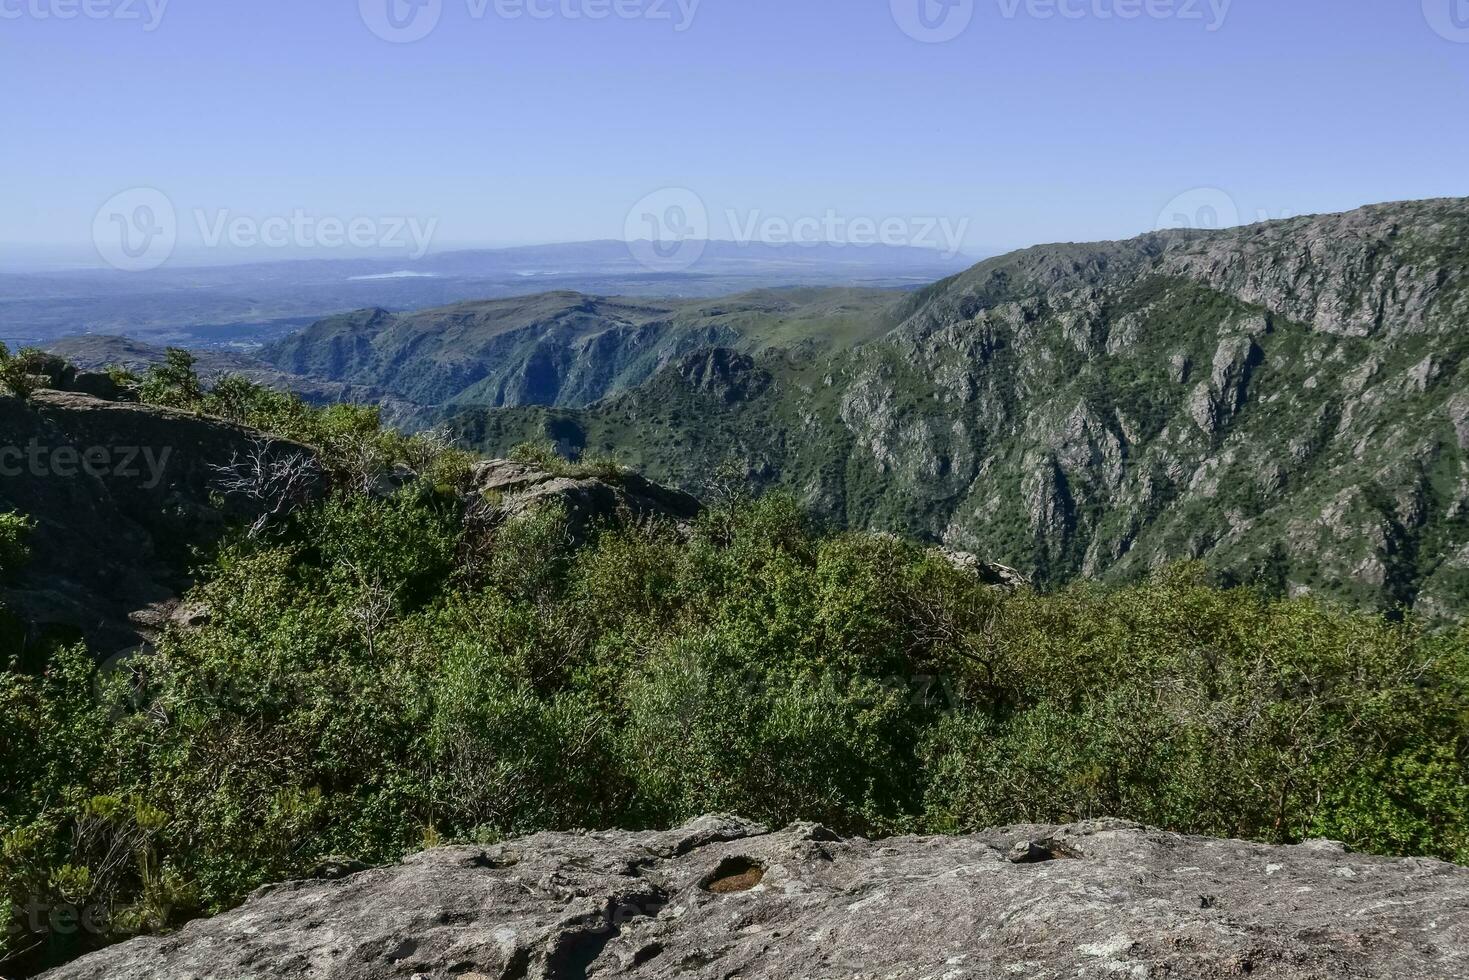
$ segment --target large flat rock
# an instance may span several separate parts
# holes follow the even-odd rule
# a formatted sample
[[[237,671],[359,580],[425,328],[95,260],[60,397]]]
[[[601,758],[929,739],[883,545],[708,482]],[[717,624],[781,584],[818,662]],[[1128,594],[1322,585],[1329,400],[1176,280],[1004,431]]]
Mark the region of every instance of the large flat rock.
[[[780,978],[1183,978],[1469,978],[1469,869],[1424,859],[1394,860],[1353,855],[1328,842],[1282,847],[1181,836],[1119,821],[1093,821],[1062,827],[1017,826],[967,837],[840,840],[817,825],[800,825],[774,833],[730,817],[705,817],[673,832],[542,834],[495,847],[447,847],[339,880],[297,882],[260,890],[238,911],[191,924],[173,937],[137,939],[49,973],[48,980],[381,980],[514,980],[518,978]]]

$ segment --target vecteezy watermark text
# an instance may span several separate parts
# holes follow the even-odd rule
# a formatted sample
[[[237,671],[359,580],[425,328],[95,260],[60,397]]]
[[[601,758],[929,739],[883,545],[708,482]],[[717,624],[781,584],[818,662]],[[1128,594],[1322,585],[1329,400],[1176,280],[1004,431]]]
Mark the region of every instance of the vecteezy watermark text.
[[[948,259],[959,254],[970,223],[968,218],[954,219],[947,217],[891,217],[845,216],[830,208],[821,215],[807,215],[794,218],[764,214],[758,209],[743,213],[730,209],[724,213],[737,244],[746,245],[757,243],[806,245],[919,247],[933,249]]]
[[[4,935],[13,940],[27,934],[36,935],[48,933],[53,935],[68,936],[84,933],[95,936],[104,936],[110,931],[111,919],[108,907],[96,903],[82,906],[32,899],[13,907],[12,922],[3,923]]]
[[[159,448],[144,446],[93,446],[84,448],[68,445],[52,447],[43,445],[34,437],[24,446],[12,445],[0,446],[0,478],[18,478],[24,476],[69,479],[84,475],[101,479],[114,478],[118,479],[141,480],[143,489],[152,490],[162,483],[173,449],[167,446]]]
[[[276,248],[394,248],[406,250],[408,258],[419,259],[428,251],[438,223],[437,218],[426,221],[411,217],[357,217],[349,219],[313,215],[302,209],[296,209],[288,216],[271,216],[263,219],[245,215],[234,215],[228,208],[212,212],[196,208],[193,217],[204,244],[212,248],[226,245],[239,248],[261,247]]]
[[[996,0],[1005,19],[1012,20],[1022,15],[1039,20],[1057,19],[1134,20],[1139,19],[1193,21],[1203,22],[1207,31],[1214,32],[1222,29],[1234,0]]]
[[[97,21],[110,20],[125,22],[141,22],[144,32],[153,32],[160,26],[170,0],[0,0],[0,20],[8,20],[67,21],[82,19]]]
[[[817,215],[770,215],[759,209],[742,210],[730,208],[723,212],[731,243],[739,246],[780,245],[846,247],[911,247],[931,250],[939,257],[950,259],[959,255],[971,224],[969,219],[938,216],[894,216],[848,215],[831,208]],[[664,272],[685,271],[699,262],[709,243],[711,228],[709,210],[702,196],[688,188],[665,188],[643,197],[628,211],[623,234],[633,258],[648,269]]]
[[[206,248],[333,249],[370,249],[402,252],[407,259],[418,260],[429,251],[439,220],[405,216],[339,216],[314,214],[298,207],[288,214],[264,216],[238,214],[230,209],[195,209],[190,213],[198,241]],[[155,188],[134,188],[115,195],[100,208],[94,219],[92,234],[97,253],[109,266],[124,271],[147,271],[161,267],[173,254],[179,241],[180,217],[170,198]]]
[[[682,33],[692,26],[702,0],[462,0],[466,14],[472,22],[494,18],[507,21],[530,20],[600,21],[612,19],[668,23],[675,32]],[[359,12],[364,23],[375,36],[393,43],[411,43],[428,37],[439,25],[445,12],[445,0],[359,0]]]
[[[1207,31],[1216,32],[1224,26],[1234,0],[994,0],[1002,19],[1012,21],[1023,17],[1036,20],[1069,20],[1128,21],[1142,19],[1203,23]],[[942,43],[956,39],[969,29],[977,10],[977,0],[889,0],[893,18],[903,32],[914,39],[926,43]],[[1460,0],[1424,0],[1428,3],[1464,2]]]

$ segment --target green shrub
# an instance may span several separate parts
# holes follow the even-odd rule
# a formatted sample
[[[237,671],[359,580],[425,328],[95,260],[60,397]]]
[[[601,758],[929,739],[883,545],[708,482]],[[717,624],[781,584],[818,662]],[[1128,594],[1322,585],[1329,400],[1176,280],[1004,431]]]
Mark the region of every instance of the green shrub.
[[[194,411],[202,410],[205,392],[196,370],[197,357],[183,348],[167,348],[164,362],[152,366],[142,380],[139,391],[141,399],[150,403],[175,408]]]
[[[567,465],[567,461],[562,458],[554,445],[549,442],[525,442],[515,446],[510,450],[508,458],[512,461],[558,473]]]
[[[615,480],[622,476],[624,469],[611,454],[593,454],[574,462],[561,456],[554,443],[547,441],[517,443],[507,454],[511,461],[534,467],[554,475],[572,478],[587,478],[594,477],[606,480]]]
[[[26,539],[32,528],[31,521],[22,515],[14,513],[0,514],[0,582],[15,573],[29,556],[29,549],[26,543]]]
[[[37,348],[24,348],[13,355],[4,343],[0,341],[0,389],[15,397],[28,398],[41,387],[41,379],[38,377],[45,354]]]

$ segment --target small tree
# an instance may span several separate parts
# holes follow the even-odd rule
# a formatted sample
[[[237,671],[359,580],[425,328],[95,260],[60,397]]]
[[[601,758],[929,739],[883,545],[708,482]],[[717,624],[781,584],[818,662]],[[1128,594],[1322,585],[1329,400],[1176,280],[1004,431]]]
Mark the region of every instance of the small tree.
[[[245,454],[236,453],[228,465],[212,467],[216,475],[214,486],[228,499],[244,499],[259,512],[248,531],[250,538],[259,537],[273,524],[287,517],[312,500],[322,479],[322,473],[314,458],[301,451],[277,452],[268,439],[257,439]]]
[[[168,407],[188,409],[197,409],[204,400],[204,389],[196,371],[197,358],[187,350],[180,348],[167,348],[165,361],[150,368],[141,385],[140,394],[144,401]]]
[[[39,371],[45,353],[35,348],[22,348],[18,354],[12,355],[7,346],[0,341],[0,388],[19,398],[29,398],[41,385]]]
[[[32,527],[31,522],[19,513],[0,514],[0,580],[11,574],[29,557],[29,550],[25,540]]]
[[[718,465],[705,486],[705,496],[709,503],[709,518],[719,540],[726,545],[733,540],[740,515],[747,509],[755,497],[751,484],[748,467],[734,458],[728,458]]]

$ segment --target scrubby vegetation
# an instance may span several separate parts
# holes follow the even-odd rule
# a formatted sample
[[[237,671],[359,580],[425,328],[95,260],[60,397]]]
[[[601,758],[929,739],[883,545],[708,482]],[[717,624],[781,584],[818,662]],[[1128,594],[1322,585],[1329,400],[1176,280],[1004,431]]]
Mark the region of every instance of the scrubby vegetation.
[[[23,348],[19,352],[12,354],[7,345],[0,341],[0,394],[8,394],[15,397],[27,398],[38,388],[36,377],[45,354],[36,348]]]
[[[327,468],[345,490],[364,492],[397,465],[410,469],[428,483],[444,489],[461,481],[473,457],[451,446],[443,435],[433,431],[407,436],[382,426],[379,407],[343,403],[322,408],[310,405],[298,396],[271,389],[237,375],[228,375],[208,385],[198,377],[195,357],[185,349],[169,348],[165,360],[142,376],[116,369],[110,372],[120,387],[147,403],[219,417],[313,447],[322,465]]]
[[[57,960],[99,942],[229,907],[257,885],[304,873],[334,854],[377,863],[447,840],[487,841],[545,828],[668,825],[709,810],[733,811],[770,822],[818,819],[845,833],[958,832],[1003,823],[1118,815],[1182,831],[1282,842],[1326,835],[1363,850],[1469,861],[1469,633],[1443,634],[1299,600],[1213,587],[1199,568],[1184,565],[1126,590],[1077,587],[1049,595],[993,590],[924,547],[880,536],[822,531],[784,494],[755,498],[729,485],[687,536],[655,523],[607,528],[578,546],[555,509],[496,526],[467,520],[455,478],[465,461],[445,446],[379,432],[374,413],[347,408],[318,411],[237,381],[193,393],[187,371],[145,388],[152,397],[229,416],[326,447],[329,464],[364,476],[412,455],[432,477],[386,493],[370,479],[337,481],[331,497],[259,534],[236,533],[210,559],[194,599],[209,611],[204,626],[167,635],[154,657],[101,664],[84,648],[56,650],[43,673],[0,672],[0,897],[15,923],[2,956]]]
[[[0,581],[2,581],[20,566],[28,554],[25,538],[30,525],[29,520],[18,514],[0,514]]]

